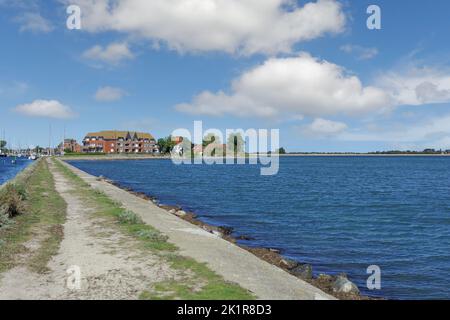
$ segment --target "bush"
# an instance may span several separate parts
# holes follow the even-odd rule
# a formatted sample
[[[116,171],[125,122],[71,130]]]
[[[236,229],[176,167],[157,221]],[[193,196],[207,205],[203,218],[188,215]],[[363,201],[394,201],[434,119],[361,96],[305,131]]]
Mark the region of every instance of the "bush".
[[[169,239],[168,238],[167,236],[160,233],[159,231],[155,230],[142,230],[138,232],[137,231],[137,236],[140,238],[156,242],[165,242]]]
[[[0,214],[0,228],[4,228],[9,226],[11,223],[11,222],[7,215],[2,213],[1,211]],[[1,243],[1,238],[0,241]]]
[[[27,196],[25,188],[23,186],[14,184],[7,184],[0,194],[0,214],[2,214],[8,218],[12,218],[18,215],[25,213],[26,208],[24,202]]]
[[[130,211],[121,211],[118,215],[119,222],[123,224],[142,224],[143,222],[139,216],[138,216],[134,213]]]

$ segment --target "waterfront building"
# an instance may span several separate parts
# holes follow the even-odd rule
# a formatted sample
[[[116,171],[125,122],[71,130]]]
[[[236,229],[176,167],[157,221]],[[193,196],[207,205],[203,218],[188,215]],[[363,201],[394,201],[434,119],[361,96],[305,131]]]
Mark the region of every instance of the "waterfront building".
[[[60,149],[62,148],[63,146],[62,151],[67,152],[76,153],[80,153],[82,150],[82,148],[80,144],[74,139],[65,139],[62,147],[61,145],[57,148]]]
[[[98,132],[93,132],[86,135],[83,141],[83,152],[88,153],[105,153],[109,154],[113,153],[138,154],[150,154],[157,153],[159,150],[156,144],[156,140],[152,135],[148,133],[125,131],[102,131]]]

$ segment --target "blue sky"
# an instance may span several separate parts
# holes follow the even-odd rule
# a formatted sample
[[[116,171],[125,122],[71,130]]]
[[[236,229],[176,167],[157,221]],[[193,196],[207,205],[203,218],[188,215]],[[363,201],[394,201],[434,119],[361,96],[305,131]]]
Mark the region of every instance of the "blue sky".
[[[178,128],[192,129],[194,120],[202,120],[205,128],[280,128],[282,146],[291,151],[366,151],[398,149],[450,148],[450,19],[450,3],[445,0],[421,1],[345,1],[323,0],[316,1],[252,0],[238,1],[196,0],[193,7],[183,5],[183,1],[137,0],[10,1],[0,0],[0,130],[5,130],[7,140],[16,146],[48,145],[50,124],[52,129],[52,142],[59,142],[64,135],[81,140],[88,131],[115,129],[148,131],[157,137],[166,136]],[[81,30],[68,30],[66,9],[69,4],[78,4],[83,12]],[[369,30],[366,26],[367,6],[377,4],[382,11],[382,30]]]

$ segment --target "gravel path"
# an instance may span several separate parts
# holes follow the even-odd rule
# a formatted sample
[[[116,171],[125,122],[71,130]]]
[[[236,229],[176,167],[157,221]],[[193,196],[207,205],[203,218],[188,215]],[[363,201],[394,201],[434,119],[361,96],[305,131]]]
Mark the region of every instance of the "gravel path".
[[[141,292],[151,287],[152,283],[163,281],[176,276],[166,263],[157,256],[142,252],[133,245],[135,240],[124,235],[113,227],[109,228],[104,222],[93,215],[93,210],[85,205],[82,199],[73,193],[70,183],[49,160],[49,165],[55,179],[56,189],[67,203],[67,220],[64,226],[64,237],[57,255],[53,257],[48,266],[51,271],[43,275],[29,271],[26,266],[21,265],[1,275],[0,284],[0,299],[118,299],[137,299]],[[40,246],[35,239],[25,245],[31,249]]]

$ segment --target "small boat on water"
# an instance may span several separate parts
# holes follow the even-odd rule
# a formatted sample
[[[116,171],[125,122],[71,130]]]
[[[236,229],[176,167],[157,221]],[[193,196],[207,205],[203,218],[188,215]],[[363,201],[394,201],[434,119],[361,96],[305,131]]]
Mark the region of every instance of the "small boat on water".
[[[37,160],[37,156],[33,154],[34,155],[30,155],[28,159],[33,161]]]
[[[0,158],[5,158],[8,156],[5,154],[0,153]]]

